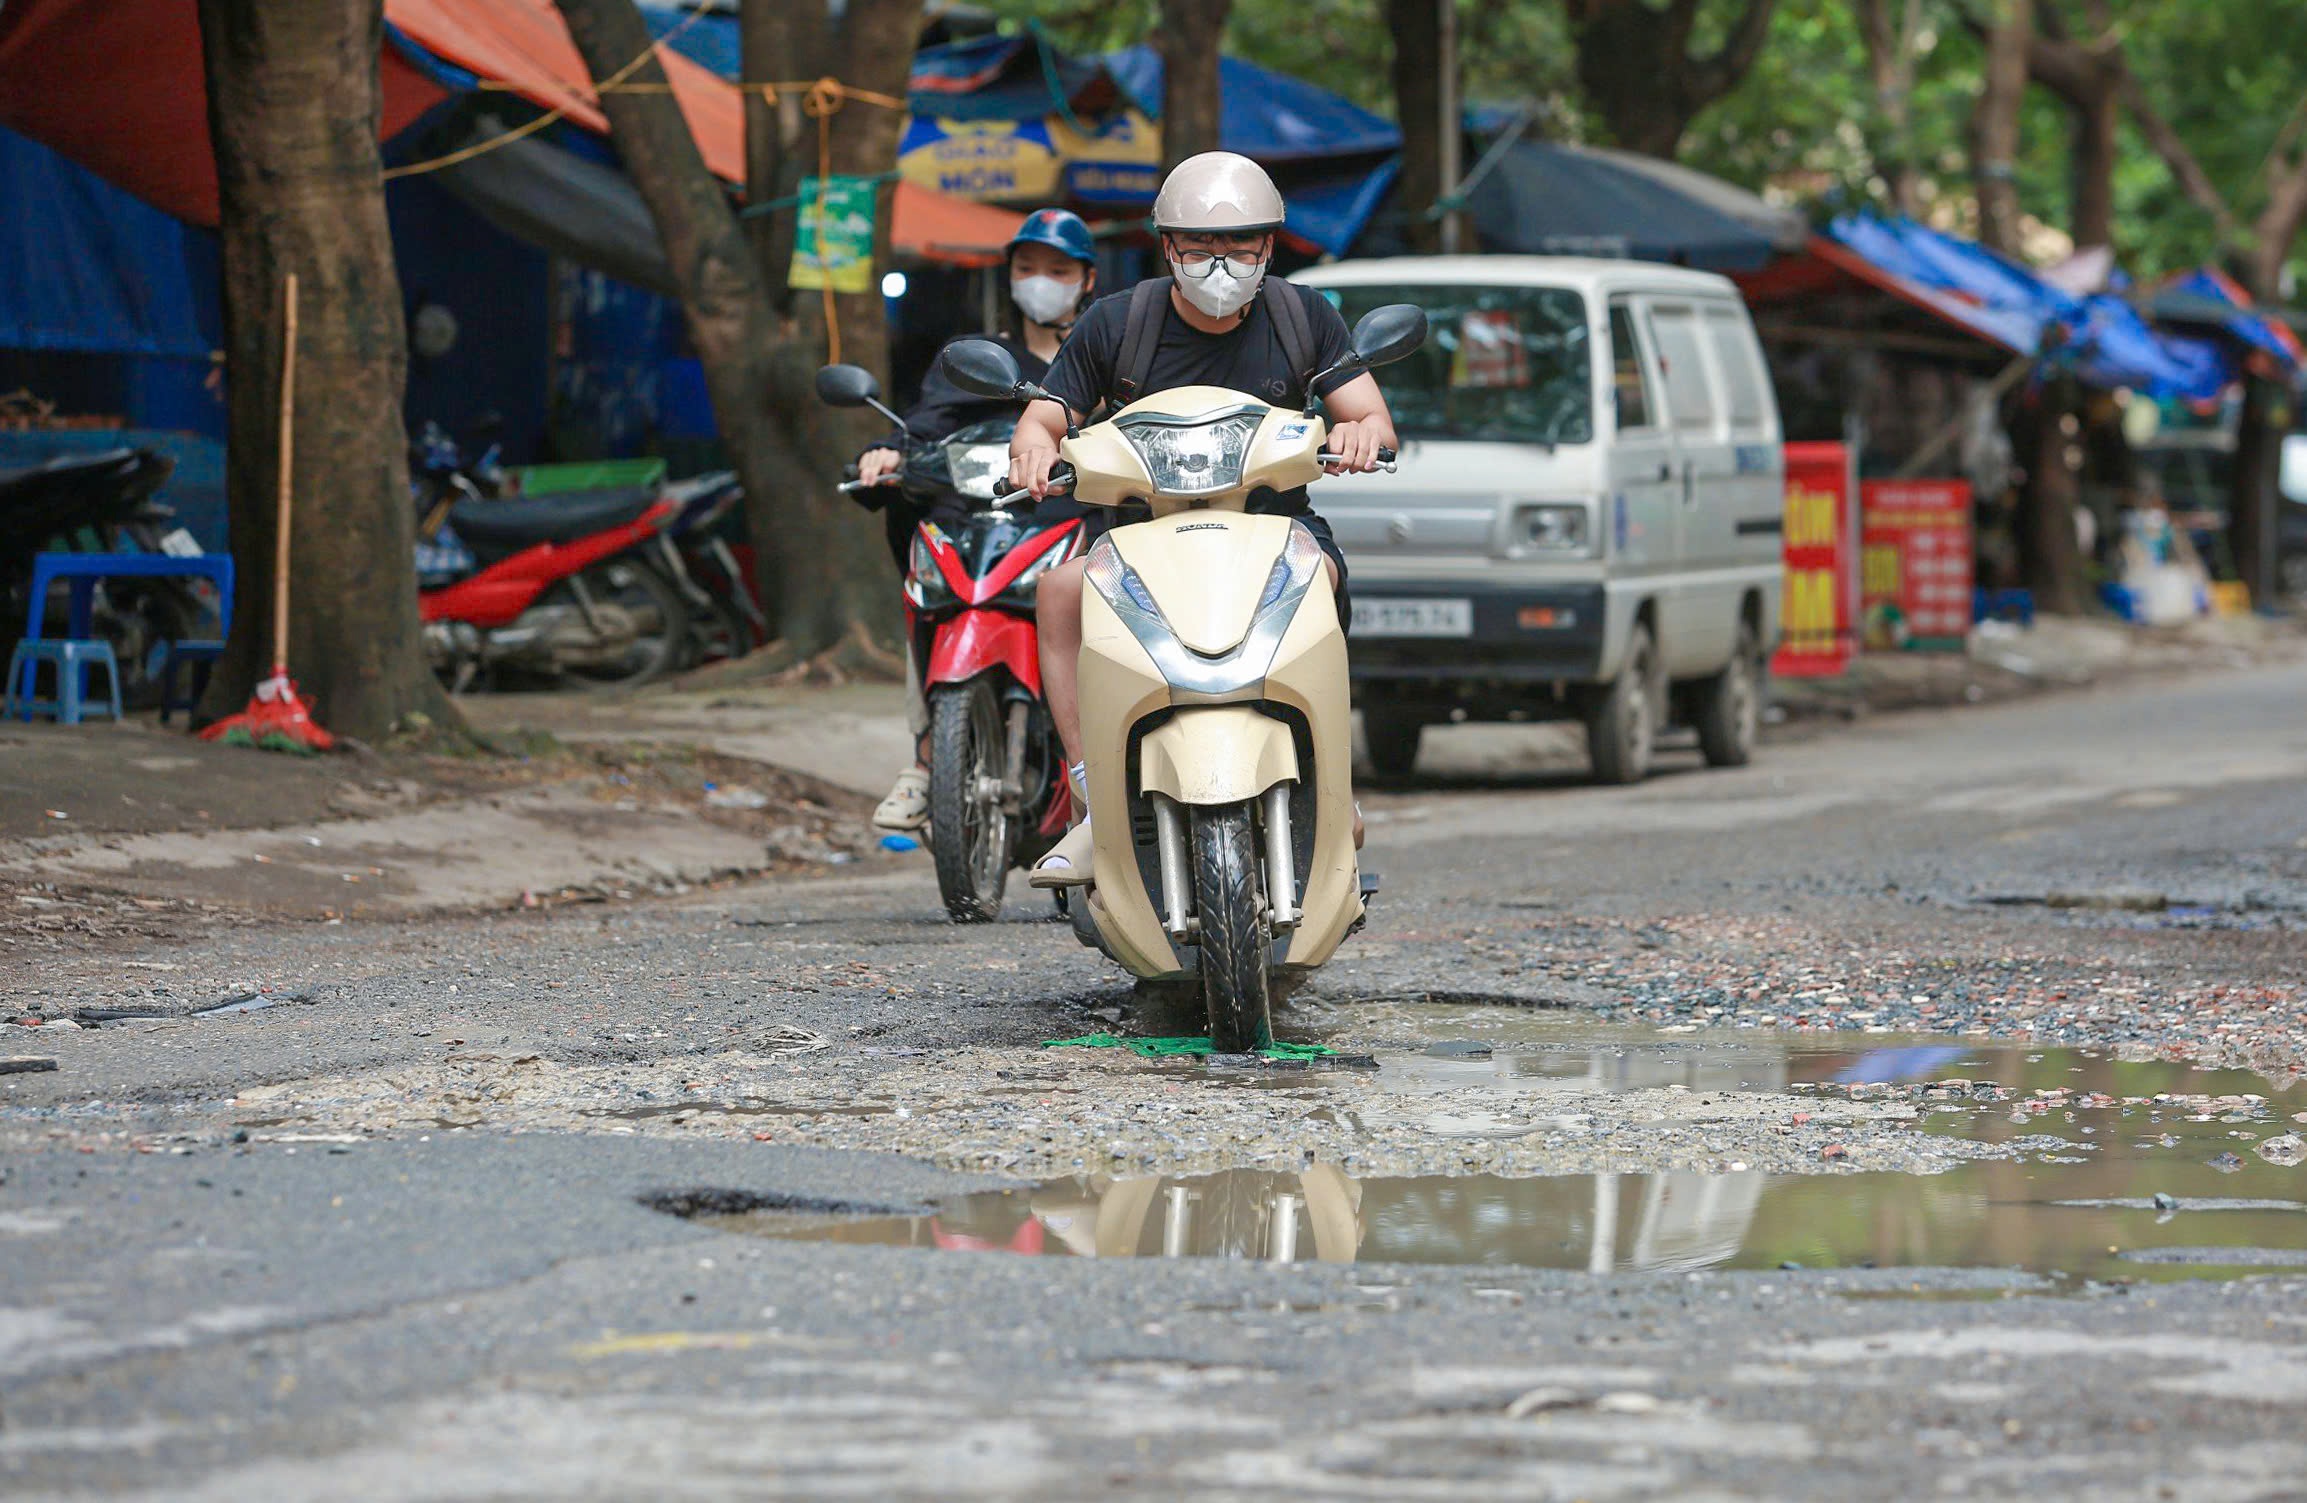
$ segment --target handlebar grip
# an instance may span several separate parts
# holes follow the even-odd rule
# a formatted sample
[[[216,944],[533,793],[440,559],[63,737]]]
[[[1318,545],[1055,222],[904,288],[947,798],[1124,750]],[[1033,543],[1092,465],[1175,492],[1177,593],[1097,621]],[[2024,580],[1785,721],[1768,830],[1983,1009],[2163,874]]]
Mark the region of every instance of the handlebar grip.
[[[1391,447],[1381,446],[1376,453],[1378,463],[1391,466],[1398,459],[1397,450]]]

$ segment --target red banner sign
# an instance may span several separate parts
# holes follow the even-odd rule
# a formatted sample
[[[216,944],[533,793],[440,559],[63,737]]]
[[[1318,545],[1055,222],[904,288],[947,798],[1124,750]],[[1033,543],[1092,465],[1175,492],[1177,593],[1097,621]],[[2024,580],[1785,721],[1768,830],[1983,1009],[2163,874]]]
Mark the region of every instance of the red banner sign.
[[[1785,445],[1785,491],[1782,542],[1785,576],[1781,621],[1781,644],[1772,662],[1772,672],[1784,677],[1822,677],[1843,674],[1853,652],[1855,613],[1855,538],[1852,464],[1848,447],[1838,443],[1796,443]]]
[[[1965,482],[1950,480],[1870,481],[1861,486],[1862,572],[1861,617],[1868,649],[1962,651],[1972,624],[1973,570],[1971,487]]]

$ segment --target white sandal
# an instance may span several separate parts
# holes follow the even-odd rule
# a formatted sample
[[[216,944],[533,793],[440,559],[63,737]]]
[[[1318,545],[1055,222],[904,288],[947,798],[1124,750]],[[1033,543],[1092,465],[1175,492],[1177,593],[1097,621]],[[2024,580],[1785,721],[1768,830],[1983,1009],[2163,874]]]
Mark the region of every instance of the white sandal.
[[[1091,836],[1089,821],[1085,819],[1069,830],[1029,873],[1029,886],[1038,889],[1047,890],[1090,885],[1093,880],[1094,843]]]
[[[898,832],[917,831],[927,824],[929,815],[929,777],[925,770],[915,767],[900,772],[890,792],[875,809],[871,821],[875,828]]]

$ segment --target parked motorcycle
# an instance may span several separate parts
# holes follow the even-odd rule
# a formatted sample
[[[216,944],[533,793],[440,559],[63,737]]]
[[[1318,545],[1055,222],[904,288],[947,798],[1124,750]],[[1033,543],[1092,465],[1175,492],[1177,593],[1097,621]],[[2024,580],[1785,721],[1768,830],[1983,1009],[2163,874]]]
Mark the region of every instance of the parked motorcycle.
[[[668,484],[665,491],[681,508],[659,542],[659,559],[690,604],[691,660],[702,662],[741,656],[770,639],[770,625],[736,556],[721,532],[722,521],[742,502],[745,493],[734,472],[722,471]]]
[[[174,460],[152,449],[123,447],[90,454],[63,456],[34,467],[0,474],[0,658],[13,646],[36,605],[28,597],[34,559],[42,551],[199,551],[174,525],[174,510],[153,498],[174,469]],[[173,577],[133,577],[98,581],[95,592],[91,630],[112,645],[120,670],[123,701],[134,707],[155,702],[158,686],[152,676],[163,643],[217,635],[214,604],[192,580]]]
[[[658,487],[632,487],[521,499],[459,500],[448,508],[447,526],[471,557],[470,568],[447,577],[434,573],[420,581],[420,613],[429,660],[455,693],[502,669],[570,675],[606,686],[644,683],[682,666],[689,648],[690,601],[650,554],[683,509],[683,501]]]
[[[1314,408],[1296,413],[1221,387],[1190,387],[1150,394],[1061,442],[1058,486],[1091,505],[1148,504],[1153,520],[1114,528],[1088,553],[1079,689],[1095,846],[1088,899],[1074,908],[1076,934],[1146,982],[1198,981],[1217,1050],[1250,1051],[1270,1041],[1273,992],[1323,963],[1363,920],[1365,891],[1353,838],[1346,644],[1320,547],[1291,517],[1247,513],[1252,491],[1300,487],[1327,473],[1326,424]],[[962,390],[989,398],[1048,399],[998,342],[959,341],[942,355],[944,374]],[[1375,309],[1356,326],[1348,358],[1313,382],[1399,360],[1423,344],[1426,317],[1412,305]]]
[[[993,503],[1007,470],[1010,419],[974,424],[938,442],[909,444],[902,470],[889,482],[924,507],[955,495],[980,508],[950,528],[926,520],[915,530],[905,591],[907,624],[930,710],[930,846],[943,902],[957,923],[997,919],[1009,871],[1037,862],[1065,832],[1069,799],[1062,749],[1042,691],[1033,594],[1043,572],[1078,553],[1082,529],[1078,520],[1040,527],[1028,515]],[[856,366],[829,366],[818,372],[817,392],[830,406],[872,406],[904,431],[902,419],[881,404],[875,378]],[[841,488],[855,494],[864,484],[852,479]]]

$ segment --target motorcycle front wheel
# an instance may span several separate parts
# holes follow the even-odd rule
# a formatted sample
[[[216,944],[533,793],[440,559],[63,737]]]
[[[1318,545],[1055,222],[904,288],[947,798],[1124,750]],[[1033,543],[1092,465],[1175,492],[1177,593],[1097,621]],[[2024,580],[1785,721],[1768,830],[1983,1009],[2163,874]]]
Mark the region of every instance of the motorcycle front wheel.
[[[1191,834],[1195,911],[1199,924],[1199,969],[1214,1050],[1219,1053],[1248,1053],[1271,1043],[1269,967],[1271,931],[1258,854],[1259,848],[1248,805],[1193,809]]]
[[[991,684],[980,678],[965,684],[940,686],[931,692],[930,845],[942,900],[955,923],[991,922],[999,916],[1016,833],[1012,818],[1003,806],[1001,789],[1007,775],[1005,737],[1000,704]]]

